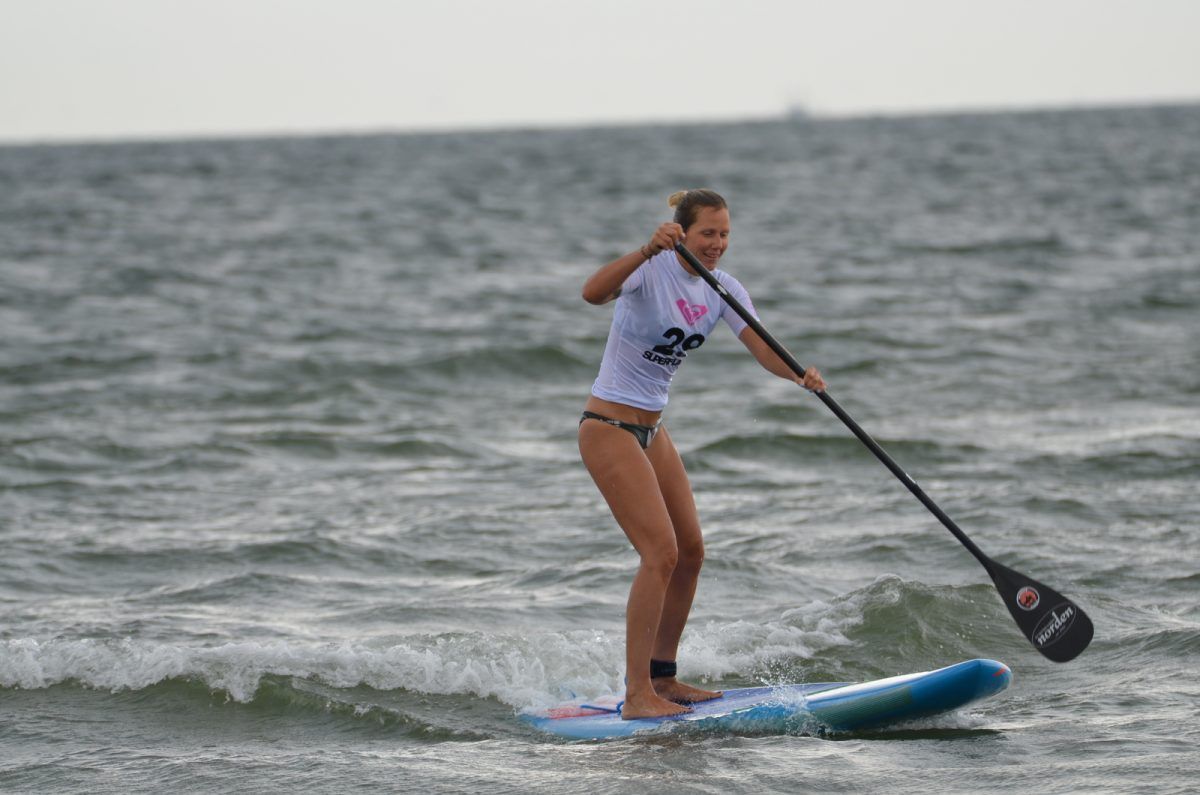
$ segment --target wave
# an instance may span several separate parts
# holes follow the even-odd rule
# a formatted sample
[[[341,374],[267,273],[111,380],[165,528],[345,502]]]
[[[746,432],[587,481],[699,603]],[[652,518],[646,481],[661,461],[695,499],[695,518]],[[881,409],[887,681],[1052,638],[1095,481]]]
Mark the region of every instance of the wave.
[[[1200,572],[1187,575],[1166,578],[1163,582],[1170,585],[1174,588],[1187,589],[1196,589],[1200,590]]]
[[[845,646],[838,654],[786,661],[777,672],[780,681],[860,681],[935,667],[975,657],[1001,658],[1024,648],[1026,642],[1012,624],[993,588],[987,585],[953,586],[931,586],[885,574],[869,585],[834,601],[827,609],[816,605],[799,609],[806,612],[817,609],[826,614],[822,620],[834,615],[843,615]]]
[[[851,435],[828,436],[824,435],[784,433],[738,434],[724,436],[697,448],[691,455],[717,454],[740,458],[790,458],[799,457],[810,459],[820,456],[831,459],[870,460],[861,442]],[[983,449],[972,445],[942,443],[918,439],[877,439],[878,443],[896,457],[908,460],[929,463],[956,461],[982,453]]]
[[[617,686],[615,642],[598,633],[584,632],[541,636],[526,640],[479,633],[416,638],[385,647],[360,643],[312,644],[288,640],[265,642],[243,641],[211,646],[197,646],[138,639],[8,639],[0,642],[0,687],[39,689],[65,684],[115,692],[144,690],[165,682],[192,681],[223,692],[234,701],[248,703],[256,698],[266,677],[295,677],[342,689],[366,686],[380,691],[405,690],[434,695],[466,694],[515,704],[550,703],[557,694],[557,680],[603,687],[605,692]]]
[[[127,377],[135,372],[147,370],[158,362],[153,354],[144,351],[111,349],[93,354],[79,351],[66,351],[48,348],[37,352],[37,359],[0,364],[0,375],[6,383],[22,386],[41,386],[69,381],[78,382],[87,382],[91,380],[115,380],[117,374]]]
[[[1200,652],[1200,624],[1192,620],[1151,610],[1134,609],[1130,617],[1137,619],[1138,623],[1120,632],[1110,632],[1109,636],[1098,638],[1098,645],[1106,646],[1109,659],[1128,661],[1130,672],[1140,671],[1142,676],[1149,678],[1171,675],[1172,670],[1176,673],[1190,671],[1197,656]],[[1154,660],[1156,664],[1153,674],[1147,672],[1143,660]]]
[[[480,632],[414,636],[395,642],[314,643],[295,640],[243,641],[204,646],[136,638],[12,638],[0,641],[0,688],[38,689],[67,685],[114,692],[141,691],[171,682],[196,682],[236,702],[251,703],[269,697],[273,680],[289,677],[345,691],[354,688],[493,699],[517,709],[544,708],[570,697],[595,697],[621,689],[624,640],[621,631],[581,630],[517,634]],[[773,621],[711,622],[689,628],[680,652],[681,675],[710,682],[856,681],[944,665],[973,656],[989,656],[992,635],[977,628],[1004,619],[999,603],[980,603],[987,587],[935,588],[889,576],[838,599],[789,610]]]
[[[476,457],[476,453],[465,446],[451,444],[441,439],[433,440],[422,438],[424,431],[396,430],[373,431],[364,424],[365,429],[357,428],[349,431],[290,428],[281,428],[243,433],[226,432],[232,440],[251,451],[274,452],[301,459],[320,460],[331,460],[347,454],[412,461]]]
[[[37,489],[49,486],[86,487],[86,476],[98,472],[116,471],[144,476],[176,471],[220,473],[237,470],[254,453],[246,444],[221,441],[202,441],[190,444],[175,443],[167,445],[122,439],[111,433],[27,437],[0,444],[0,464],[11,464],[14,475],[4,486],[25,489]],[[54,477],[72,475],[79,477]]]
[[[940,242],[934,241],[895,244],[895,250],[900,253],[921,254],[941,254],[957,256],[996,253],[1061,253],[1070,249],[1070,245],[1057,234],[1029,235],[1016,234],[985,239]]]
[[[1099,452],[1081,455],[1063,454],[1030,456],[1020,461],[1020,465],[1028,470],[1043,470],[1058,473],[1069,466],[1081,477],[1087,475],[1132,478],[1151,480],[1184,479],[1200,475],[1200,444],[1192,440],[1164,440],[1160,443],[1147,439],[1139,448],[1108,452]]]
[[[500,377],[507,379],[517,377],[539,381],[552,380],[566,380],[577,382],[581,378],[594,374],[595,363],[573,355],[557,345],[530,345],[513,348],[503,347],[489,347],[479,350],[441,356],[409,365],[407,369],[416,378],[435,376],[452,380],[457,383],[463,379],[491,378]]]
[[[185,443],[177,440],[170,444],[117,439],[109,435],[29,437],[0,444],[0,482],[6,488],[31,492],[46,489],[85,490],[95,487],[88,477],[98,474],[115,473],[128,482],[104,487],[135,489],[134,480],[186,474],[221,475],[246,471],[255,461],[281,456],[306,461],[329,461],[343,458],[401,461],[410,466],[430,465],[447,461],[479,458],[482,453],[445,435],[433,439],[435,430],[399,428],[376,429],[366,422],[355,428],[326,430],[313,423],[294,422],[247,430],[230,426],[222,429],[216,439]]]

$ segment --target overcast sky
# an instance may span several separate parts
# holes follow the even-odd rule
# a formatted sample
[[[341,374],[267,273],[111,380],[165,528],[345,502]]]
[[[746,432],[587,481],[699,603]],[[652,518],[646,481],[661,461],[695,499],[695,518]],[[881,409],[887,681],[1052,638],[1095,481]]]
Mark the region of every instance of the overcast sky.
[[[1200,0],[725,0],[231,0],[0,0],[0,140],[14,141],[203,135],[438,129],[768,117],[798,103],[820,116],[994,108],[1200,101]]]

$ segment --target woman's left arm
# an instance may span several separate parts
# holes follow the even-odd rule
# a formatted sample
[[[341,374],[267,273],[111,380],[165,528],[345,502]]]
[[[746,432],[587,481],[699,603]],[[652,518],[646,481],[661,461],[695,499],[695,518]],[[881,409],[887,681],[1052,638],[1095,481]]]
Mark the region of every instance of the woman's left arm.
[[[770,372],[780,377],[794,382],[811,391],[824,391],[827,385],[820,373],[815,367],[805,368],[805,374],[803,378],[796,375],[782,358],[772,350],[768,344],[750,327],[746,327],[739,335],[740,340],[763,367]]]

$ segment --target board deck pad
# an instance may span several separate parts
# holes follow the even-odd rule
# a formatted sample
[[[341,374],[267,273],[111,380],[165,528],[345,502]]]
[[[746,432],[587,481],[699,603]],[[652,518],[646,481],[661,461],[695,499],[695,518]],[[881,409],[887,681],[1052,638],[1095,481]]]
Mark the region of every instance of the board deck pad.
[[[880,727],[954,711],[1005,690],[1013,679],[1009,667],[994,660],[974,659],[936,670],[897,676],[864,683],[814,683],[730,689],[721,698],[692,705],[693,712],[659,718],[623,720],[617,710],[621,696],[614,695],[590,701],[574,701],[540,712],[521,714],[521,719],[540,730],[568,739],[606,739],[689,728],[702,731],[781,732],[798,729],[845,731]]]

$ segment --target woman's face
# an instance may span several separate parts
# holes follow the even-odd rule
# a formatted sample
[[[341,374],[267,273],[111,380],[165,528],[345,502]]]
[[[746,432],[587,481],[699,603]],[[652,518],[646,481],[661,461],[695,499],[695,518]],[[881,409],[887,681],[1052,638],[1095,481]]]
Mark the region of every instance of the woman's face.
[[[724,208],[701,207],[695,220],[685,233],[684,244],[709,270],[713,270],[728,246],[731,227],[729,210]]]

